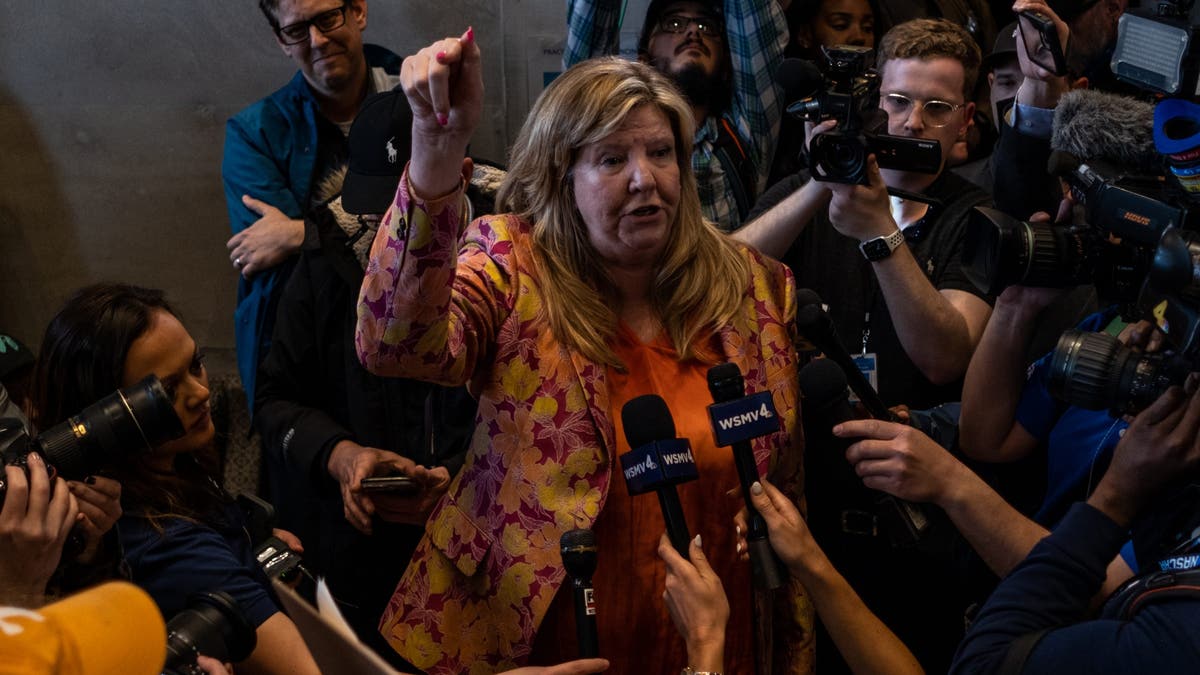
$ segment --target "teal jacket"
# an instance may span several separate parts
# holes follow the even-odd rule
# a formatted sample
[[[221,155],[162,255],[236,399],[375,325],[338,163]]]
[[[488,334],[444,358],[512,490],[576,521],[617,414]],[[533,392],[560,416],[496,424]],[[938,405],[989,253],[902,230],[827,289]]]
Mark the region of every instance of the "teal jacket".
[[[301,72],[297,73],[285,86],[241,111],[227,122],[222,167],[222,179],[232,233],[236,234],[255,223],[260,217],[242,204],[242,195],[248,194],[279,209],[291,218],[301,218],[308,207],[317,154],[317,102]],[[257,368],[269,348],[278,299],[295,263],[294,257],[274,268],[258,273],[252,279],[239,278],[235,319],[235,332],[238,368],[249,406],[252,411]],[[393,76],[399,73],[402,58],[380,46],[364,44],[364,53],[370,68],[381,68]]]

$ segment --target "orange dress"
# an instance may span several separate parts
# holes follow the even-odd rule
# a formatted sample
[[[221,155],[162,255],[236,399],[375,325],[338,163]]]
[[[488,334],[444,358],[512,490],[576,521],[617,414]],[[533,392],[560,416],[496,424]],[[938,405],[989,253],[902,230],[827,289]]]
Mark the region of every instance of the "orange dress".
[[[730,448],[715,447],[706,408],[712,401],[705,376],[710,365],[693,360],[681,363],[665,334],[646,345],[622,325],[614,351],[627,367],[627,373],[608,368],[611,416],[615,423],[618,455],[629,451],[620,410],[628,400],[653,392],[663,398],[674,419],[677,437],[690,440],[700,479],[677,487],[690,535],[701,534],[705,553],[721,579],[732,608],[727,633],[725,673],[750,674],[754,672],[750,565],[737,559],[732,519],[742,503],[726,493],[739,484]],[[594,527],[598,545],[597,570],[593,578],[600,654],[612,663],[609,672],[675,675],[688,663],[685,643],[674,627],[663,599],[665,567],[656,551],[665,527],[657,497],[652,493],[630,497],[617,463],[614,469],[614,482]],[[573,604],[569,583],[565,583],[555,597],[536,638],[530,663],[544,665],[577,658]]]

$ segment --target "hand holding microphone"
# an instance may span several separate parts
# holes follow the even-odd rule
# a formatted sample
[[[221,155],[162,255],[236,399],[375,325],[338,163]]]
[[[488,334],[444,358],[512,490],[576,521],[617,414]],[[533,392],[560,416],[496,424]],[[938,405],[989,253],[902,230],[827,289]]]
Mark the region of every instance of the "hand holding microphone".
[[[720,579],[709,563],[701,548],[700,535],[691,540],[688,557],[681,556],[673,548],[668,538],[663,534],[657,551],[665,564],[667,572],[663,597],[676,629],[684,639],[687,646],[689,666],[697,671],[723,672],[725,632],[730,613],[730,607]]]
[[[664,400],[656,394],[647,394],[628,401],[622,408],[622,421],[627,441],[632,450],[619,458],[630,496],[652,491],[658,495],[668,536],[681,556],[687,557],[690,536],[676,488],[677,484],[698,479],[698,474],[689,443],[686,439],[675,438],[675,428],[672,416]]]
[[[709,408],[716,446],[731,446],[747,511],[751,514],[747,536],[755,584],[761,588],[772,589],[782,586],[784,576],[768,542],[766,525],[752,504],[750,496],[751,485],[760,479],[750,440],[779,431],[779,421],[770,392],[762,392],[746,397],[743,376],[736,364],[726,363],[710,368],[707,374],[708,383],[714,402]]]
[[[564,567],[570,577],[573,591],[574,609],[579,658],[594,658],[599,655],[596,616],[596,608],[592,583],[592,578],[597,566],[597,547],[593,531],[589,529],[573,529],[563,534],[560,539],[561,555]]]

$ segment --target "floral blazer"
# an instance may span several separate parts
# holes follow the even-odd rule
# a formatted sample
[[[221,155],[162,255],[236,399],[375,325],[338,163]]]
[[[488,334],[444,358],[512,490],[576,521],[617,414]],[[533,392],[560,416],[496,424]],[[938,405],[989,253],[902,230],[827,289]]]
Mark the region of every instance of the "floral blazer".
[[[559,552],[560,534],[575,527],[591,527],[603,506],[613,479],[615,438],[604,365],[590,361],[556,341],[543,314],[530,241],[532,225],[509,214],[478,219],[458,238],[461,200],[458,193],[427,203],[410,197],[407,173],[375,240],[359,300],[356,343],[360,359],[373,373],[423,379],[447,385],[467,384],[480,401],[476,429],[464,466],[426,522],[426,533],[382,617],[381,632],[404,658],[430,674],[492,672],[520,665],[529,654],[536,631],[565,575]],[[786,266],[743,248],[752,268],[742,313],[718,334],[723,354],[742,369],[748,392],[771,390],[783,429],[753,443],[759,465],[798,494],[802,485],[793,284]],[[786,651],[788,665],[773,672],[811,672],[812,609],[798,584],[793,585],[785,603],[761,604],[768,613],[786,613],[795,634],[758,637],[765,653]]]

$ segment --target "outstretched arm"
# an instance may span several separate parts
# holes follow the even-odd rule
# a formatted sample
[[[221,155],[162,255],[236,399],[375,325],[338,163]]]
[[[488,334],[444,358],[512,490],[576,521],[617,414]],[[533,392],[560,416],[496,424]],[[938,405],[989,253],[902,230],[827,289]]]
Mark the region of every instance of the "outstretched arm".
[[[796,506],[774,486],[764,479],[751,486],[751,501],[767,523],[771,546],[790,570],[805,586],[823,623],[852,672],[859,674],[913,675],[924,672],[917,660],[903,643],[869,609],[845,579],[833,566],[813,538]],[[749,529],[744,508],[735,519],[739,534],[738,551],[747,552],[747,543],[743,536]]]

